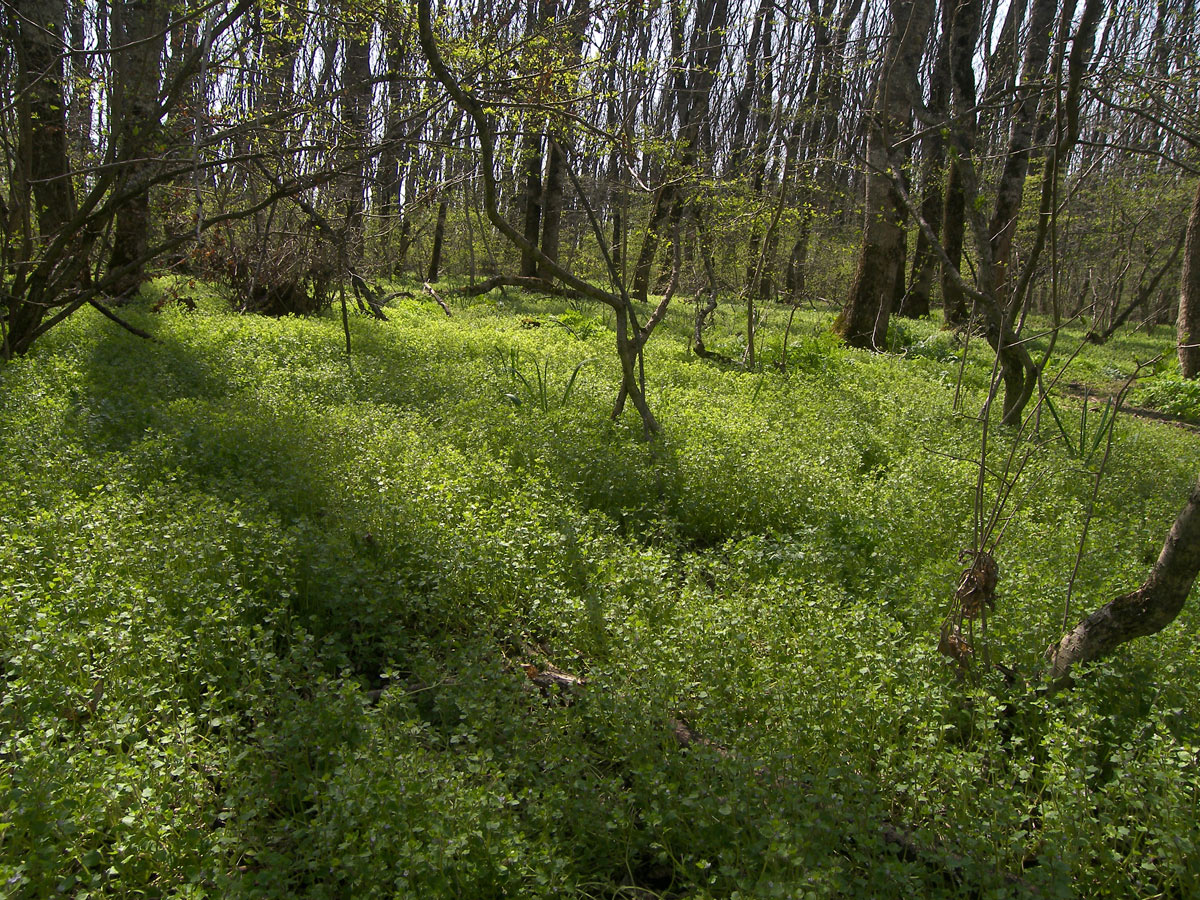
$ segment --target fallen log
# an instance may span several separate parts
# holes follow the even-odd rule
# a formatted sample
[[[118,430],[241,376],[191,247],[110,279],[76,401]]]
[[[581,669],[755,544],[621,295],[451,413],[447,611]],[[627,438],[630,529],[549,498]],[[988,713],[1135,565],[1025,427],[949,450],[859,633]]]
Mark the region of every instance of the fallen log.
[[[579,299],[584,299],[583,295],[577,291],[556,285],[534,276],[496,275],[478,284],[463,289],[464,296],[475,297],[488,293],[499,287],[515,287],[550,295]]]

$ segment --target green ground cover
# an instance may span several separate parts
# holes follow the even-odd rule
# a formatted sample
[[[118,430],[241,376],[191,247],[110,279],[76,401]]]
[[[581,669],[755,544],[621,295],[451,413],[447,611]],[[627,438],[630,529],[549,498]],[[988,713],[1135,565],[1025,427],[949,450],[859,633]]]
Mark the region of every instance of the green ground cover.
[[[607,421],[617,379],[610,324],[600,310],[510,294],[455,307],[452,318],[418,297],[397,301],[386,324],[354,318],[352,363],[345,358],[339,316],[274,320],[230,315],[211,297],[196,310],[126,311],[158,341],[142,342],[87,310],[0,372],[0,893],[18,897],[627,897],[1195,896],[1200,889],[1200,667],[1194,604],[1163,635],[1130,646],[1050,703],[994,674],[960,682],[936,639],[972,536],[981,406],[990,367],[980,340],[960,375],[961,343],[932,323],[903,323],[892,356],[848,352],[828,337],[829,312],[798,314],[780,372],[786,310],[768,317],[758,373],[705,363],[688,354],[689,307],[680,304],[647,348],[648,397],[666,433],[648,446],[635,419]],[[1046,646],[1057,638],[1098,457],[1088,453],[1103,404],[1063,390],[1007,508],[989,653],[1036,683]],[[1200,466],[1196,433],[1178,424],[1119,417],[1069,619],[1140,583]],[[1101,393],[1170,344],[1165,330],[1086,349],[1063,379]],[[539,690],[523,665],[586,677],[581,688]],[[740,321],[723,311],[709,346],[737,355]],[[993,430],[988,457],[999,471],[1013,438]],[[1083,329],[1059,338],[1064,359]]]

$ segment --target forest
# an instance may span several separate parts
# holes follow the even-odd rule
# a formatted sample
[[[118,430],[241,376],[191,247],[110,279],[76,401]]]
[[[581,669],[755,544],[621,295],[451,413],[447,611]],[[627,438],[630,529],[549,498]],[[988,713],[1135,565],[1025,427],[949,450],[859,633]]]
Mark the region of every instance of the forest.
[[[1186,898],[1200,896],[1200,657],[1194,587],[1200,562],[1200,8],[1191,0],[0,0],[0,897],[359,898]]]

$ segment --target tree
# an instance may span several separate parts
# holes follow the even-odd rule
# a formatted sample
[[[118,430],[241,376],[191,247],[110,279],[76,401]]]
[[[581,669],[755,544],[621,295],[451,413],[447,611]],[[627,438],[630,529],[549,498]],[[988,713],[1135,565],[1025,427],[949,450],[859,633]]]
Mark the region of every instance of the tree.
[[[493,226],[520,251],[529,253],[547,273],[581,294],[610,306],[616,314],[616,348],[622,371],[621,383],[613,413],[614,418],[620,415],[627,398],[632,401],[642,420],[644,437],[648,437],[662,430],[647,403],[637,364],[646,342],[665,314],[674,290],[673,283],[645,323],[639,325],[634,308],[620,278],[610,265],[610,274],[619,287],[619,292],[604,291],[544,254],[523,234],[506,221],[498,209],[495,170],[495,129],[483,100],[463,88],[444,61],[433,33],[430,0],[417,0],[419,43],[434,75],[456,105],[465,112],[475,127],[479,150],[485,212]],[[602,232],[597,227],[596,235],[606,256]],[[574,176],[567,160],[568,173]]]
[[[921,204],[922,214],[934,229],[935,237],[940,231],[943,203],[942,174],[945,165],[945,148],[941,128],[929,128],[922,138],[921,178],[922,198]],[[898,314],[911,318],[927,317],[930,312],[930,294],[937,263],[936,255],[924,234],[919,231],[912,264],[912,272],[908,287],[897,310]],[[950,59],[949,44],[953,31],[952,18],[958,6],[951,0],[942,3],[942,25],[930,79],[929,114],[941,118],[947,118],[950,99]]]
[[[1200,181],[1196,193],[1188,221],[1184,246],[1183,268],[1180,281],[1179,306],[1177,329],[1179,344],[1179,358],[1182,376],[1189,379],[1200,377]]]
[[[1200,480],[1196,481],[1185,504],[1168,532],[1160,554],[1143,584],[1135,590],[1119,597],[1093,612],[1079,623],[1047,651],[1051,664],[1050,676],[1053,682],[1061,685],[1074,665],[1102,657],[1128,641],[1157,633],[1174,621],[1186,601],[1200,571]]]
[[[903,176],[895,167],[895,151],[906,139],[910,130],[919,61],[932,21],[934,0],[889,0],[891,26],[882,64],[878,73],[869,125],[866,164],[867,188],[863,232],[856,271],[848,299],[833,329],[852,346],[879,350],[885,346],[897,275],[904,265],[904,226],[907,215],[898,182]]]
[[[950,160],[943,200],[941,236],[946,257],[942,265],[941,281],[944,316],[947,325],[961,325],[969,319],[969,312],[961,286],[961,267],[966,221],[963,168],[974,155],[976,147],[976,88],[973,58],[978,41],[981,22],[979,4],[968,0],[954,3],[950,18],[947,50],[953,113],[958,125],[956,151]]]
[[[21,15],[8,15],[7,27],[16,57],[16,96],[22,99],[17,111],[17,149],[8,204],[15,227],[6,230],[6,256],[11,262],[14,278],[4,289],[5,308],[3,353],[5,358],[26,352],[36,338],[56,294],[65,286],[82,282],[87,277],[87,248],[93,235],[74,232],[69,228],[77,210],[68,151],[62,43],[64,4],[58,0],[37,0],[25,6]]]
[[[114,274],[110,292],[120,298],[128,298],[138,290],[145,279],[144,265],[152,233],[149,183],[157,164],[156,159],[165,147],[160,124],[163,111],[159,106],[161,71],[160,60],[167,32],[168,6],[160,0],[129,0],[110,5],[113,72],[109,114],[114,125],[111,151],[114,163],[121,168],[113,189],[128,194],[128,199],[115,211],[108,268]]]

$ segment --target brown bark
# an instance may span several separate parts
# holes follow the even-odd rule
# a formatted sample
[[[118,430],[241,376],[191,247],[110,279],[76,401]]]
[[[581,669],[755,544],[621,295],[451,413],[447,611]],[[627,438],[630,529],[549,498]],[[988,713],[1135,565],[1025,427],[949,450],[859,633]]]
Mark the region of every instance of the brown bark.
[[[948,169],[942,216],[942,242],[948,259],[956,273],[960,273],[965,227],[965,203],[959,164],[953,160]],[[957,326],[966,322],[970,314],[964,293],[956,281],[943,267],[941,282],[945,326]]]
[[[658,189],[655,195],[650,221],[642,243],[638,258],[635,264],[631,295],[644,303],[647,297],[653,261],[657,253],[660,240],[660,234],[669,213],[678,200],[678,191],[675,182],[670,182]]]
[[[921,181],[922,195],[921,214],[934,230],[934,236],[939,238],[943,203],[942,175],[945,165],[945,148],[940,129],[930,129],[922,140]],[[897,309],[899,315],[914,318],[927,317],[930,312],[930,296],[936,264],[936,254],[924,232],[918,231],[912,265],[912,272],[907,291],[903,295]],[[950,59],[949,46],[954,5],[946,1],[942,6],[942,25],[935,62],[931,76],[929,112],[936,117],[943,119],[948,115],[950,96]]]
[[[855,278],[845,305],[833,329],[852,346],[868,349],[883,349],[893,304],[897,268],[904,265],[904,223],[907,211],[891,165],[893,150],[903,142],[910,130],[917,71],[932,20],[934,0],[890,0],[891,27],[875,92],[868,135],[865,219]]]
[[[998,184],[996,202],[989,230],[993,271],[992,286],[1000,303],[1007,306],[1004,293],[1018,218],[1023,198],[1042,81],[1045,76],[1057,0],[1035,0],[1030,14],[1029,31],[1022,67],[1022,82],[1018,90],[1003,171]]]
[[[941,274],[941,283],[945,324],[950,327],[964,324],[971,314],[959,282],[967,214],[963,166],[969,167],[974,156],[977,140],[976,89],[974,58],[981,28],[981,5],[979,0],[947,0],[950,11],[948,58],[950,74],[951,107],[959,124],[954,137],[955,152],[948,167],[942,213],[941,240],[946,257]]]
[[[558,261],[561,230],[561,215],[563,207],[564,183],[564,152],[557,139],[551,139],[547,162],[546,174],[542,204],[542,224],[541,247],[544,255],[548,260]],[[551,276],[543,264],[537,267],[539,276],[548,280]]]
[[[1179,347],[1178,353],[1183,377],[1189,379],[1200,377],[1200,181],[1197,189],[1187,227],[1181,279],[1177,328]]]
[[[1185,603],[1200,570],[1200,479],[1193,486],[1187,501],[1168,533],[1161,552],[1148,577],[1139,588],[1112,601],[1089,615],[1049,650],[1051,665],[1050,677],[1055,684],[1062,684],[1073,665],[1102,657],[1128,641],[1157,633],[1174,621]]]
[[[115,190],[134,192],[116,212],[108,270],[120,274],[113,288],[114,295],[126,299],[136,292],[147,277],[139,260],[145,256],[151,233],[150,200],[148,177],[154,170],[160,131],[159,113],[160,62],[168,16],[167,6],[157,0],[130,0],[112,5],[113,78],[111,119],[116,125],[115,135],[116,157],[122,168]]]
[[[427,269],[426,282],[437,282],[440,270],[446,220],[448,211],[448,200],[444,199],[439,203],[433,237],[433,242],[428,270]]]
[[[524,178],[524,185],[522,195],[522,209],[523,235],[529,246],[522,249],[520,275],[526,277],[536,277],[538,273],[538,266],[536,254],[540,231],[542,211],[542,185],[541,174],[542,168],[541,135],[528,129],[522,138],[520,152],[521,168]]]
[[[499,287],[517,287],[539,293],[578,299],[583,299],[583,295],[574,290],[547,283],[544,279],[537,277],[505,275],[495,275],[481,282],[463,289],[464,295],[470,297],[482,296]]]
[[[8,17],[17,63],[16,96],[23,99],[18,106],[19,169],[15,172],[13,221],[20,221],[27,238],[24,242],[29,249],[50,243],[75,214],[76,202],[70,174],[62,50],[60,40],[63,30],[64,5],[54,0],[36,0],[22,7],[22,15]],[[30,278],[21,291],[6,292],[7,318],[5,325],[3,356],[23,354],[33,341],[47,309],[43,296],[44,280],[36,272],[37,267],[31,264],[28,275],[23,267],[17,271],[20,279]]]

